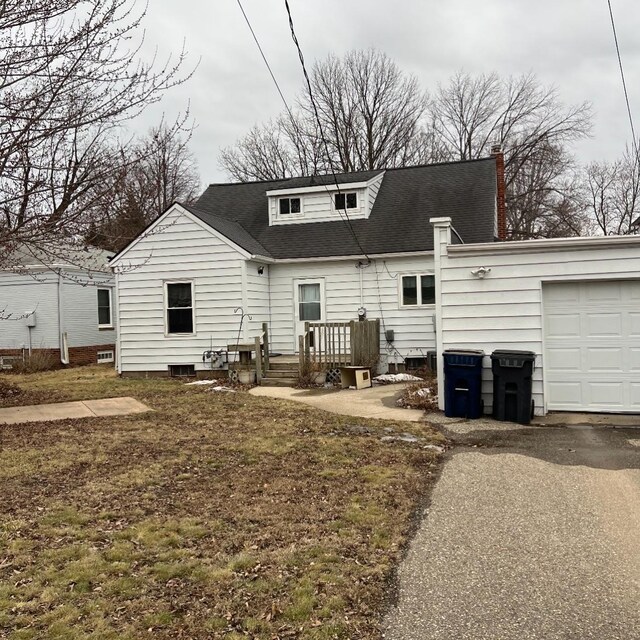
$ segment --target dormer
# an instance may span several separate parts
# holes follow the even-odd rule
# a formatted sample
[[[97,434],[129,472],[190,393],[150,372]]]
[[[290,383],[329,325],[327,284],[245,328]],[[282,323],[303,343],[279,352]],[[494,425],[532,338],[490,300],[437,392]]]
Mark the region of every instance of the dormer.
[[[384,176],[383,170],[366,181],[341,183],[338,187],[334,182],[321,185],[298,186],[293,188],[284,188],[267,191],[270,226],[312,222],[323,222],[342,221],[347,216],[349,220],[368,219]]]

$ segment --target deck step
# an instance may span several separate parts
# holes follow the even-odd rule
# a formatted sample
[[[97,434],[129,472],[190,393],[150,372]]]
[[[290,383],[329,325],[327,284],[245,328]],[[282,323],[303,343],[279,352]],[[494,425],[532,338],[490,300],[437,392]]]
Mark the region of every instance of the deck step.
[[[269,364],[269,370],[297,370],[299,366],[298,362],[291,362],[293,361],[285,362],[278,362],[277,359],[270,359]]]
[[[261,386],[284,387],[292,387],[296,385],[298,381],[297,376],[296,378],[270,377],[263,377],[261,381]]]
[[[270,378],[297,378],[299,374],[299,369],[289,368],[291,369],[270,369],[265,372],[263,376]]]

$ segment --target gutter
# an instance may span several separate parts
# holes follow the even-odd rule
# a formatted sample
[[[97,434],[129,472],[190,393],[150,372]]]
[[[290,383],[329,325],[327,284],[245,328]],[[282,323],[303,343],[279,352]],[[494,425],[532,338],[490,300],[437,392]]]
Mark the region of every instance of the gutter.
[[[535,253],[543,251],[547,252],[573,250],[580,250],[628,247],[640,247],[640,236],[602,236],[596,237],[557,238],[549,239],[497,242],[491,243],[456,245],[449,245],[446,250],[450,255],[463,256],[467,255],[488,254]]]

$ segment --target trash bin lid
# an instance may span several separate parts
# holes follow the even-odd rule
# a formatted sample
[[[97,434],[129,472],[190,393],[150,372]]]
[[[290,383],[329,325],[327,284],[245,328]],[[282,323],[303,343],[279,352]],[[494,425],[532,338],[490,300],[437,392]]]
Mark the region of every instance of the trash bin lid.
[[[525,361],[535,360],[536,355],[535,352],[518,350],[499,349],[492,352],[490,357],[493,359],[506,358],[516,358],[521,359]]]
[[[443,352],[443,354],[465,355],[470,356],[483,356],[485,355],[483,350],[465,349],[448,349]]]

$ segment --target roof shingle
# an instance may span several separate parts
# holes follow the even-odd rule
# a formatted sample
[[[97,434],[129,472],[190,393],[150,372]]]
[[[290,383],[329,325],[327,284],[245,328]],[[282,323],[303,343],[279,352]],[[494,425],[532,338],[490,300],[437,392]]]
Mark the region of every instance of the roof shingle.
[[[492,242],[494,238],[496,202],[496,167],[494,157],[478,160],[393,169],[387,169],[368,220],[351,220],[353,231],[365,252],[370,255],[433,250],[433,234],[429,218],[451,216],[453,225],[465,242]],[[318,258],[362,254],[345,221],[338,221],[269,226],[267,191],[334,183],[334,176],[316,176],[275,181],[211,185],[189,211],[250,253],[276,258]],[[338,183],[367,182],[381,171],[368,171],[337,175]]]

